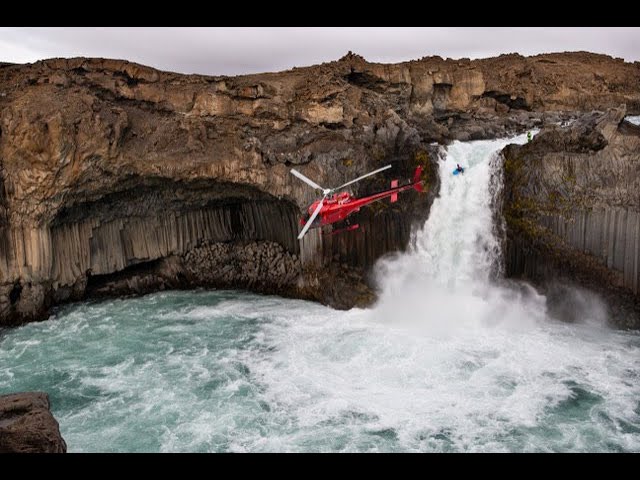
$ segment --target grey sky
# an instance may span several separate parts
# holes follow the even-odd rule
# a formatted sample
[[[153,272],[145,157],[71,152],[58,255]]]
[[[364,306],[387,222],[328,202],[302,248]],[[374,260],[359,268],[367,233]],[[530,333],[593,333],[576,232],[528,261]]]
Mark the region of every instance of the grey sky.
[[[621,57],[628,61],[640,61],[640,28],[636,27],[355,27],[150,27],[32,28],[0,27],[0,61],[20,63],[33,62],[43,58],[83,56],[126,59],[161,69],[186,73],[219,74],[229,75],[280,70],[338,59],[350,50],[363,56],[368,60],[387,63],[409,60],[431,55],[455,58],[479,58],[514,52],[526,55],[549,52],[584,50]]]

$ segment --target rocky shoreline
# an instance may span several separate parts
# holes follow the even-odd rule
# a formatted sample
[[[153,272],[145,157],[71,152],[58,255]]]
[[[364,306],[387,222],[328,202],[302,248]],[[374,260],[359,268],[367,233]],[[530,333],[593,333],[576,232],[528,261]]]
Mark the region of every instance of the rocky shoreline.
[[[58,423],[50,412],[50,405],[49,396],[42,392],[27,392],[7,395],[0,395],[0,453],[66,453],[67,446],[60,433]]]

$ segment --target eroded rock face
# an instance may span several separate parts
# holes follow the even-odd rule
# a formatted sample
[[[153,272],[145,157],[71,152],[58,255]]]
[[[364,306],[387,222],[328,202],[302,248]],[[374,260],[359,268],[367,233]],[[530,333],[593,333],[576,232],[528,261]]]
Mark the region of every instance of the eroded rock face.
[[[383,253],[406,248],[412,224],[425,220],[439,187],[434,142],[491,137],[571,115],[573,111],[626,102],[632,113],[640,112],[639,65],[599,55],[576,53],[525,58],[513,55],[477,61],[430,58],[394,65],[371,64],[353,53],[336,62],[282,72],[231,78],[173,74],[122,61],[99,59],[51,59],[31,65],[0,65],[0,324],[43,318],[52,304],[83,298],[88,291],[121,292],[132,284],[132,291],[186,285],[196,277],[217,284],[207,272],[194,276],[197,265],[186,266],[185,258],[197,259],[202,246],[225,243],[239,255],[249,242],[276,243],[298,261],[285,264],[287,282],[271,284],[271,289],[291,296],[313,291],[316,299],[345,309],[351,303],[326,287],[311,289],[309,282],[324,268],[353,285],[353,271],[365,271]],[[363,210],[354,220],[364,228],[333,237],[314,233],[297,242],[298,216],[318,195],[288,172],[293,166],[324,186],[335,186],[390,162],[394,168],[352,188],[358,196],[387,188],[393,178],[409,179],[417,165],[425,166],[426,195],[406,191],[395,205],[382,202]],[[237,280],[248,274],[239,265],[228,277]],[[363,277],[356,282],[362,298],[369,297]],[[200,269],[217,268],[204,259]],[[295,275],[297,290],[288,286]],[[108,278],[118,283],[108,288]]]
[[[58,423],[50,412],[50,406],[48,394],[41,392],[27,392],[0,396],[0,453],[66,453],[67,447],[65,442],[60,433]]]
[[[508,229],[507,274],[521,276],[542,283],[566,279],[589,288],[608,299],[614,323],[623,327],[640,328],[640,127],[624,122],[625,108],[584,116],[569,127],[551,127],[544,129],[528,144],[521,146],[511,145],[505,148],[505,196],[504,211]]]

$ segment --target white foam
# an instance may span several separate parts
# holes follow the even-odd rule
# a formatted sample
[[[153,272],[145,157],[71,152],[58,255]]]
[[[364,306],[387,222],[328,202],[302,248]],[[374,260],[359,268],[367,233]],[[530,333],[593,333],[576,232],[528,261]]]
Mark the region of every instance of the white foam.
[[[627,115],[626,120],[636,125],[640,125],[640,115],[636,116],[628,116]]]
[[[640,447],[639,435],[623,437],[601,426],[599,441],[582,439],[592,419],[571,418],[564,424],[553,419],[553,409],[571,401],[575,388],[583,388],[595,397],[593,410],[617,415],[634,425],[638,420],[634,405],[639,388],[624,381],[626,371],[638,372],[638,355],[619,354],[600,364],[603,351],[619,351],[621,335],[596,325],[565,325],[546,318],[544,297],[525,284],[509,286],[495,284],[491,272],[495,272],[501,256],[490,207],[501,179],[495,176],[500,159],[494,153],[510,142],[525,143],[525,135],[515,139],[452,144],[440,168],[442,182],[440,197],[434,201],[428,223],[414,236],[414,245],[406,255],[388,257],[378,267],[382,291],[380,303],[371,311],[352,313],[347,322],[343,315],[328,314],[319,322],[308,315],[293,315],[288,325],[266,325],[263,341],[276,347],[276,353],[257,361],[254,355],[246,358],[266,386],[268,399],[293,414],[300,426],[309,429],[336,422],[335,435],[343,429],[347,413],[357,411],[360,437],[368,431],[390,429],[396,434],[402,450],[454,449],[471,451],[571,449],[584,450],[606,450],[606,441]],[[534,429],[555,431],[560,440],[548,439],[544,434],[526,433]],[[457,162],[465,167],[464,175],[451,175]],[[619,401],[626,406],[613,408]]]

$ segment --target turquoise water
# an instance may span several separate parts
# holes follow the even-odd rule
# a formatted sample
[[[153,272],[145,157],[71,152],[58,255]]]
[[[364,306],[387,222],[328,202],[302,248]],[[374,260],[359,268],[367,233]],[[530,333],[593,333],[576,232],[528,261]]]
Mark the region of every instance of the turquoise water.
[[[64,307],[52,320],[3,332],[0,342],[0,391],[43,390],[50,393],[53,410],[70,451],[126,452],[359,451],[639,451],[640,445],[640,335],[616,331],[590,324],[569,325],[551,321],[524,323],[471,324],[448,331],[422,323],[396,323],[378,320],[368,309],[340,312],[307,302],[233,292],[163,292],[140,298]]]

